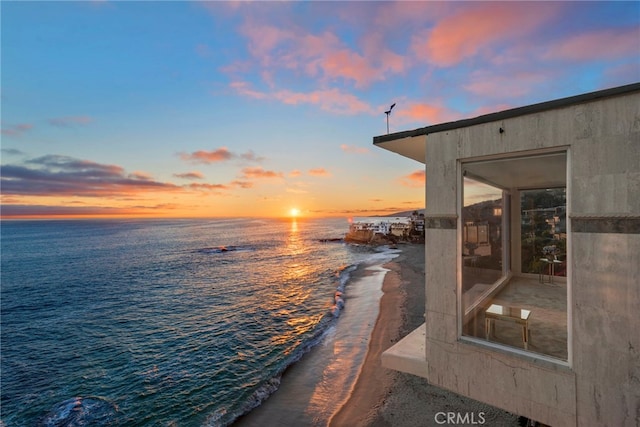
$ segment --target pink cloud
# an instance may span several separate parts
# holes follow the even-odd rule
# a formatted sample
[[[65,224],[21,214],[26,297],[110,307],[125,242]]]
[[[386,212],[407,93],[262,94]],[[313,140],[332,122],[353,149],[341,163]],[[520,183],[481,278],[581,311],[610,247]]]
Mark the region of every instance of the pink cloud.
[[[632,27],[620,30],[604,30],[585,33],[571,37],[565,40],[554,43],[545,57],[549,58],[579,61],[619,58],[628,56],[637,57],[640,50],[640,28],[636,27]]]
[[[508,41],[527,35],[554,17],[561,6],[555,3],[547,2],[532,3],[528,2],[483,2],[481,3],[465,3],[469,7],[464,7],[451,15],[442,19],[431,29],[423,31],[414,37],[412,44],[413,51],[419,59],[441,66],[452,66],[469,57],[476,55],[492,44]]]
[[[296,92],[285,90],[274,93],[275,98],[287,104],[297,105],[298,104],[310,104],[317,105],[323,110],[339,114],[373,113],[372,108],[366,103],[354,95],[342,92],[334,87],[333,89],[313,91],[308,93]]]
[[[445,107],[434,104],[410,103],[396,111],[396,115],[401,121],[412,122],[438,123],[456,120],[461,118],[461,114]]]
[[[296,92],[289,90],[282,90],[270,92],[262,92],[252,89],[250,83],[246,82],[235,82],[230,85],[234,89],[241,95],[257,99],[273,99],[289,105],[309,104],[319,106],[322,110],[338,114],[345,114],[376,113],[371,106],[354,95],[349,93],[343,92],[336,88],[306,92]]]
[[[311,77],[332,80],[341,79],[354,82],[356,87],[363,88],[376,81],[384,80],[389,74],[400,72],[407,68],[404,59],[381,45],[377,39],[372,42],[365,42],[364,52],[359,52],[347,46],[331,30],[315,34],[308,33],[306,28],[294,25],[284,28],[258,22],[254,19],[249,19],[241,29],[242,33],[248,38],[248,50],[259,62],[261,66],[269,68],[279,68],[300,71]]]

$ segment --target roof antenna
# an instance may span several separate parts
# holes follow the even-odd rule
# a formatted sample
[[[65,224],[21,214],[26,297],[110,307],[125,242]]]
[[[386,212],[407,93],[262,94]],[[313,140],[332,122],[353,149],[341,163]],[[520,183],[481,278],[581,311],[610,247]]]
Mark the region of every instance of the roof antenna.
[[[389,134],[389,117],[392,110],[395,106],[396,105],[395,103],[390,106],[389,110],[385,111],[387,122],[387,134]]]

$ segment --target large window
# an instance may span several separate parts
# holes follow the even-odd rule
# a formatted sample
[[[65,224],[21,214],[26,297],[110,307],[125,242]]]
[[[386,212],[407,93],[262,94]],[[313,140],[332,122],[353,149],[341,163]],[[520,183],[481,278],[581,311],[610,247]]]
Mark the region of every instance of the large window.
[[[561,152],[462,163],[462,196],[460,238],[461,246],[460,321],[462,335],[501,346],[515,348],[567,361],[568,350],[567,327],[567,296],[566,163],[566,152]]]

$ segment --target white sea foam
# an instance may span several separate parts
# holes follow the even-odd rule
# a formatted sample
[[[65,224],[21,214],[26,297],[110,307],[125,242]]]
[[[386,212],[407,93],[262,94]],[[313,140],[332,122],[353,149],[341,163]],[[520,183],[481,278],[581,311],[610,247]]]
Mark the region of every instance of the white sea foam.
[[[291,372],[280,386],[278,394],[274,395],[255,413],[250,415],[251,421],[241,419],[239,425],[259,425],[263,420],[282,425],[323,425],[349,396],[365,358],[371,333],[378,315],[383,280],[387,270],[381,266],[395,257],[402,251],[384,248],[361,259],[361,268],[366,268],[369,273],[351,280],[350,273],[355,270],[355,266],[346,273],[341,273],[341,278],[347,278],[338,287],[334,296],[335,302],[333,310],[341,314],[339,319],[325,330],[322,336],[322,345],[312,349],[305,358],[291,368]]]

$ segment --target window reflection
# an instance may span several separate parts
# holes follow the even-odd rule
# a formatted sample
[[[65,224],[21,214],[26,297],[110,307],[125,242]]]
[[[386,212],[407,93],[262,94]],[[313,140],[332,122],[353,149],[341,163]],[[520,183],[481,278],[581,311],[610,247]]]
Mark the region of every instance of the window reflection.
[[[521,242],[522,272],[527,273],[558,276],[566,276],[566,188],[556,188],[521,191]]]
[[[502,190],[469,178],[464,178],[464,206],[462,212],[463,235],[462,244],[463,272],[463,303],[467,315],[472,314],[472,310],[490,288],[503,276],[502,241],[502,213],[503,199]]]
[[[567,229],[566,152],[532,156],[463,163],[461,223],[461,284],[460,310],[462,335],[504,346],[541,354],[566,361],[568,356],[567,324]]]

